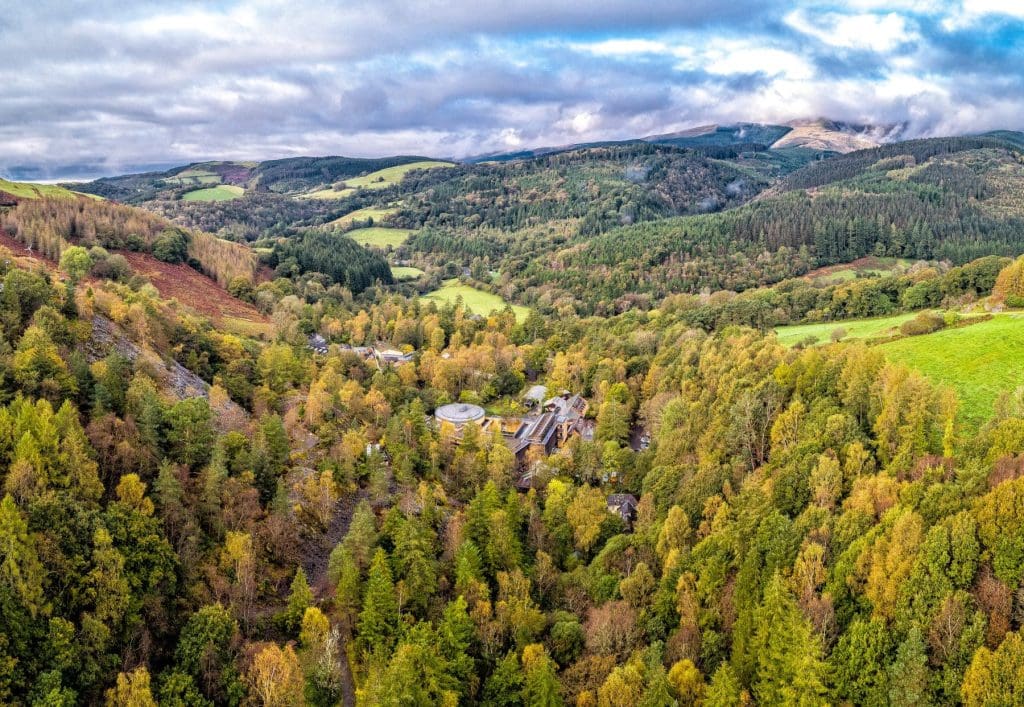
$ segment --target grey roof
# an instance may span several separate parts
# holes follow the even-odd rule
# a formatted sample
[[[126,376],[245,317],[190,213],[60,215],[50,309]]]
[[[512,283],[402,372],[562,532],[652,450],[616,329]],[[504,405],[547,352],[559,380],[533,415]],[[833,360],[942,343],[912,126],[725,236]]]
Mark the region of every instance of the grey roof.
[[[485,416],[485,412],[483,408],[474,404],[462,403],[451,403],[441,406],[435,410],[435,416],[440,420],[446,421],[456,424],[460,424],[480,420]]]

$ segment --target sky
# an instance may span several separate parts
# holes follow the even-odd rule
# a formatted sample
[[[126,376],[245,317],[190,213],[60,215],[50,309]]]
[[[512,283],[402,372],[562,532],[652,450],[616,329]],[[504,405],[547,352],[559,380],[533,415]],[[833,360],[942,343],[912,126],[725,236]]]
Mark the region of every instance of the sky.
[[[153,2],[125,0],[0,0],[0,175],[21,177],[88,176],[209,159],[265,159],[302,155],[373,156],[407,154],[452,157],[669,132],[703,124],[742,121],[774,123],[817,117],[871,124],[907,122],[909,135],[941,135],[1024,126],[1024,0],[847,0],[843,2],[780,2],[773,0],[395,0]]]

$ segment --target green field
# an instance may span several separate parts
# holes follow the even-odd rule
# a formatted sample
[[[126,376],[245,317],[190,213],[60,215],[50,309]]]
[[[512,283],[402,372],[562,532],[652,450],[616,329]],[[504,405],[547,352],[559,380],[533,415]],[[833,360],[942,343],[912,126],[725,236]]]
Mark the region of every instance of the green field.
[[[22,198],[33,199],[42,197],[75,198],[77,193],[55,185],[18,182],[11,182],[0,178],[0,190],[16,197]]]
[[[391,266],[391,273],[395,280],[400,281],[417,279],[423,275],[424,271],[418,268],[406,266]]]
[[[961,402],[961,418],[971,426],[978,426],[992,415],[994,403],[1002,391],[1012,392],[1024,384],[1024,314],[1001,314],[990,320],[964,327],[942,330],[933,334],[904,338],[879,346],[891,360],[902,362],[936,382],[951,387],[957,392]]]
[[[310,199],[331,200],[341,199],[353,193],[356,190],[349,188],[345,188],[340,190],[336,190],[332,187],[304,194],[298,195],[298,198]]]
[[[328,224],[340,227],[345,227],[356,221],[365,221],[371,218],[377,223],[387,218],[397,212],[397,208],[391,207],[383,207],[371,206],[354,211],[333,221]]]
[[[905,271],[913,264],[912,260],[897,258],[882,258],[873,256],[860,259],[846,265],[832,266],[808,273],[807,277],[819,285],[831,285],[851,281],[861,277],[877,277]]]
[[[453,303],[461,296],[463,303],[468,309],[477,314],[486,315],[493,311],[500,311],[506,306],[507,302],[499,296],[462,284],[456,278],[444,282],[441,288],[424,296],[425,299],[433,300],[438,302]],[[523,321],[529,313],[529,308],[513,304],[512,308],[518,321]]]
[[[417,169],[446,168],[455,167],[453,163],[437,161],[420,161],[379,170],[361,177],[351,178],[345,180],[346,185],[353,188],[380,189],[399,183],[409,171]]]
[[[242,187],[231,185],[221,185],[214,187],[206,188],[188,192],[181,197],[186,201],[199,201],[203,202],[226,201],[239,198],[245,193]]]
[[[824,343],[830,341],[832,333],[839,328],[845,330],[846,335],[842,340],[867,339],[898,333],[898,328],[902,323],[915,317],[917,312],[886,317],[857,320],[836,321],[779,327],[775,329],[779,342],[787,346],[792,346],[810,337],[814,337],[815,343]]]
[[[357,229],[347,232],[346,235],[352,238],[362,245],[375,247],[383,249],[389,247],[396,248],[402,245],[413,231],[406,229],[398,229],[379,227],[373,227]]]

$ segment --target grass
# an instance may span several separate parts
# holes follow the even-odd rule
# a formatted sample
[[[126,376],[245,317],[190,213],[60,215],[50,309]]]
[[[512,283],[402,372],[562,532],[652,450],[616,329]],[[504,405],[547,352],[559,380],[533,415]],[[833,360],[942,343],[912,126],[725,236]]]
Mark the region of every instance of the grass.
[[[62,187],[54,185],[19,182],[11,182],[0,178],[0,190],[19,198],[32,199],[44,197],[69,198],[76,198],[76,193]]]
[[[913,264],[912,260],[896,258],[886,258],[870,256],[846,264],[824,267],[807,274],[808,278],[821,285],[838,284],[853,280],[860,276],[879,277],[907,269]]]
[[[391,266],[391,272],[393,277],[398,281],[410,280],[417,279],[423,275],[424,271],[418,268],[406,266]]]
[[[438,161],[420,161],[379,170],[363,176],[345,180],[346,185],[354,188],[381,189],[399,183],[409,171],[417,169],[447,168],[454,167],[453,163]]]
[[[202,202],[225,201],[236,199],[240,197],[245,193],[242,187],[231,185],[220,185],[215,187],[206,188],[188,192],[181,197],[186,201],[198,201]]]
[[[894,333],[902,323],[915,317],[918,313],[914,312],[892,316],[868,319],[838,321],[777,327],[775,331],[781,344],[791,346],[813,336],[815,343],[830,342],[832,333],[837,329],[843,329],[847,333],[843,340],[876,338]]]
[[[332,187],[300,195],[297,198],[327,200],[332,200],[341,199],[353,193],[356,189],[347,188],[340,190],[336,190]]]
[[[371,218],[377,223],[389,217],[397,212],[397,208],[371,206],[354,211],[333,221],[329,225],[341,227],[345,227],[356,221],[365,221]]]
[[[960,417],[970,427],[976,427],[992,416],[994,404],[1002,391],[1012,392],[1024,384],[1024,314],[1000,314],[989,320],[961,328],[947,329],[927,335],[906,338],[887,343],[880,346],[890,360],[904,363],[936,382],[954,388],[961,402]]]
[[[362,245],[375,247],[383,249],[389,247],[396,248],[402,245],[413,231],[406,229],[399,229],[379,227],[373,227],[357,229],[347,232],[347,236],[352,238]]]
[[[432,300],[443,303],[453,303],[460,297],[467,308],[477,314],[486,315],[494,311],[503,310],[507,303],[502,297],[460,283],[459,279],[451,279],[444,282],[441,288],[424,296],[425,299]],[[529,313],[529,308],[513,304],[512,308],[518,322],[523,321]]]

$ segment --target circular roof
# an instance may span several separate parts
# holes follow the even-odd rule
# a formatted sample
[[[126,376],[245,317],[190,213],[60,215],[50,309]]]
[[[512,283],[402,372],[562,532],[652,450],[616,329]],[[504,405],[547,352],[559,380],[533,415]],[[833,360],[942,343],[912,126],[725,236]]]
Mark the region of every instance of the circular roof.
[[[456,424],[460,424],[480,420],[485,416],[485,412],[483,408],[474,404],[460,403],[452,403],[441,406],[435,410],[435,415],[438,419]]]

